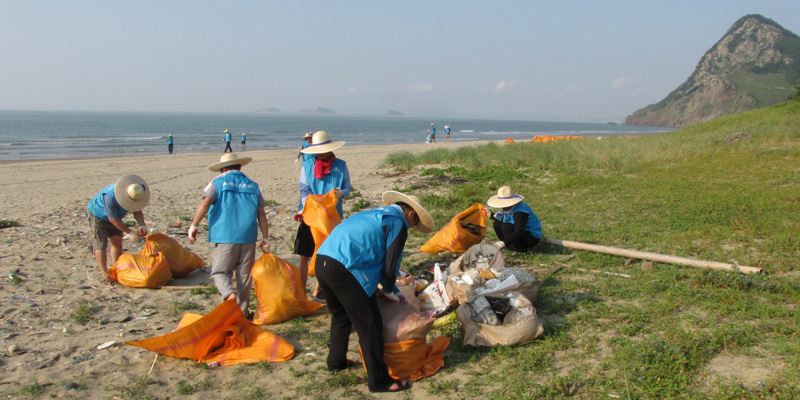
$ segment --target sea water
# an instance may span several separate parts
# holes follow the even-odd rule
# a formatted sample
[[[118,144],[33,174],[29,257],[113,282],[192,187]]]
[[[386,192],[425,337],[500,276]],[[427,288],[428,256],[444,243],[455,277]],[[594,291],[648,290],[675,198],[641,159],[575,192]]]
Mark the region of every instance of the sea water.
[[[406,144],[416,146],[436,146],[425,142],[431,122],[437,126],[437,142],[442,143],[446,140],[444,130],[445,124],[451,127],[451,142],[493,140],[529,140],[538,135],[580,135],[593,137],[632,134],[650,134],[670,131],[672,129],[611,124],[482,119],[428,118],[397,116],[347,116],[332,114],[190,113],[80,112],[0,111],[0,161],[106,157],[167,154],[167,136],[174,136],[174,154],[199,153],[221,153],[226,146],[223,142],[225,128],[232,134],[232,147],[235,152],[247,150],[299,149],[303,133],[326,130],[334,141],[345,141],[347,146]],[[240,146],[242,132],[246,134],[246,149]]]

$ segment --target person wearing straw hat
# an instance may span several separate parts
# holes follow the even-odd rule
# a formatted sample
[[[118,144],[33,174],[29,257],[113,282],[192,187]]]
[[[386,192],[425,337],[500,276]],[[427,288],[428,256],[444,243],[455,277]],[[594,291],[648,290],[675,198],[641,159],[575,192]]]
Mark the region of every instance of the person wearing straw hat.
[[[311,132],[306,132],[303,137],[303,141],[301,144],[301,151],[299,152],[295,161],[296,162],[299,160],[305,161],[315,156],[312,154],[306,154],[302,153],[302,150],[308,147],[312,143],[313,133]]]
[[[301,274],[301,281],[304,288],[307,282],[309,262],[316,248],[310,227],[302,221],[302,212],[308,194],[323,195],[334,189],[338,198],[337,205],[338,216],[343,219],[343,199],[348,197],[352,190],[349,172],[346,162],[335,157],[333,151],[346,143],[342,141],[333,142],[326,131],[317,131],[312,135],[311,144],[301,150],[302,154],[313,155],[302,163],[299,179],[300,201],[295,220],[300,222],[295,242],[294,253],[299,255],[300,259],[298,267]],[[311,296],[319,298],[320,292],[317,282]]]
[[[491,215],[494,231],[500,240],[493,245],[501,250],[507,248],[514,251],[523,252],[530,250],[542,239],[542,227],[539,219],[529,206],[523,201],[524,197],[514,193],[510,186],[503,186],[498,189],[498,194],[493,196],[487,201],[487,206],[502,209]]]
[[[229,151],[232,153],[231,143],[232,141],[232,136],[228,129],[224,129],[225,137],[223,140],[226,144],[226,146],[223,152],[225,152],[224,153]]]
[[[270,251],[267,219],[265,209],[266,204],[257,184],[241,172],[241,167],[252,161],[250,157],[238,157],[234,152],[221,155],[220,162],[208,166],[209,170],[222,173],[206,186],[203,198],[197,209],[188,232],[190,242],[196,241],[198,226],[207,214],[208,220],[209,242],[215,243],[212,265],[210,274],[223,300],[236,299],[244,315],[249,316],[249,304],[252,285],[251,269],[255,261],[258,230],[262,232],[261,250],[265,253]],[[234,292],[231,277],[236,272],[236,289]]]
[[[354,363],[346,358],[351,330],[355,328],[358,335],[365,368],[368,374],[368,387],[371,392],[391,392],[404,390],[410,387],[410,382],[392,379],[383,358],[384,352],[383,325],[376,296],[384,296],[392,301],[405,301],[395,285],[409,228],[425,233],[434,232],[434,221],[418,197],[388,190],[381,196],[385,206],[354,214],[337,226],[319,248],[315,264],[317,277],[331,313],[329,352],[326,365],[329,370],[344,370]]]
[[[449,142],[450,138],[450,129],[449,125],[445,125],[446,142]]]
[[[138,175],[128,174],[119,178],[116,183],[106,187],[93,197],[88,204],[88,217],[93,236],[92,243],[97,264],[103,275],[103,283],[110,286],[113,282],[108,276],[108,257],[106,252],[109,241],[111,245],[110,251],[112,266],[123,253],[123,238],[138,241],[141,235],[147,235],[147,228],[142,210],[148,203],[150,195],[149,185]],[[138,226],[137,231],[127,227],[122,220],[128,212],[132,212]]]
[[[429,133],[429,142],[436,143],[436,128],[434,124],[435,123],[431,123],[431,127],[428,131]]]

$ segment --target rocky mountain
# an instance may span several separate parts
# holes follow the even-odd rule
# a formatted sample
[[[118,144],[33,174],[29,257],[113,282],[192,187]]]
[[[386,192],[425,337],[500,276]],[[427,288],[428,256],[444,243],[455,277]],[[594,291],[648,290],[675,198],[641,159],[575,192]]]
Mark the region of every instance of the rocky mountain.
[[[624,124],[650,126],[679,127],[708,120],[716,117],[774,105],[788,100],[795,92],[795,85],[800,84],[800,37],[771,20],[760,15],[746,15],[737,21],[715,45],[705,53],[689,78],[663,100],[636,111],[625,119]]]

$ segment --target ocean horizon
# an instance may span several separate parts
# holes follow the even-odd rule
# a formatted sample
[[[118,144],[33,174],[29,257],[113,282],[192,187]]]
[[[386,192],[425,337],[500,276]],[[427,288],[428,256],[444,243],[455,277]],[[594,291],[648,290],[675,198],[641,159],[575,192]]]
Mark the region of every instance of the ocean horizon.
[[[303,133],[326,130],[334,141],[346,141],[348,146],[410,144],[424,146],[431,123],[437,126],[437,142],[445,142],[444,126],[451,126],[451,141],[460,142],[514,139],[518,141],[544,135],[601,137],[606,136],[654,134],[675,130],[668,128],[635,126],[616,124],[489,119],[439,118],[396,116],[355,116],[332,114],[218,113],[37,111],[0,111],[0,161],[43,160],[167,154],[167,136],[174,136],[174,154],[199,153],[221,153],[225,146],[223,142],[225,128],[231,132],[233,151],[243,151],[299,149]],[[242,132],[247,135],[246,148],[240,146]]]

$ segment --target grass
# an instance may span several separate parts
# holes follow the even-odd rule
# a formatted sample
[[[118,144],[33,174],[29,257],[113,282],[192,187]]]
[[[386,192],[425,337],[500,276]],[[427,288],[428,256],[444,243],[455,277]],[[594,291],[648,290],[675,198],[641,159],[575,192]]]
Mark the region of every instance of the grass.
[[[80,301],[69,317],[76,323],[81,325],[85,325],[93,319],[93,315],[94,311],[91,303],[87,301]]]
[[[179,316],[183,315],[186,311],[201,311],[205,308],[197,303],[190,301],[174,301],[170,303],[169,310],[169,314],[175,316]]]
[[[459,329],[448,324],[433,332],[454,337],[445,357],[445,369],[425,383],[428,394],[444,394],[450,398],[625,398],[630,399],[681,398],[800,398],[796,378],[800,373],[800,315],[796,312],[800,294],[800,177],[800,100],[770,108],[724,117],[666,134],[544,143],[491,144],[454,150],[438,149],[420,154],[392,153],[382,166],[413,173],[393,183],[395,189],[419,195],[440,227],[473,203],[483,203],[503,185],[511,185],[541,218],[546,237],[578,241],[764,268],[766,275],[747,275],[656,263],[652,269],[642,270],[641,263],[614,256],[541,245],[536,252],[525,254],[505,253],[507,260],[533,269],[550,268],[565,262],[571,267],[542,278],[544,283],[534,306],[545,321],[545,334],[534,342],[516,347],[473,348],[462,346]],[[432,266],[435,256],[404,260],[404,267],[417,271]],[[742,374],[715,372],[733,356],[742,360]],[[628,274],[633,278],[583,272],[576,268]],[[747,138],[729,143],[724,140],[742,131]],[[486,240],[496,240],[490,229]]]
[[[13,227],[17,227],[21,226],[19,222],[16,220],[0,220],[0,229],[3,229]]]

